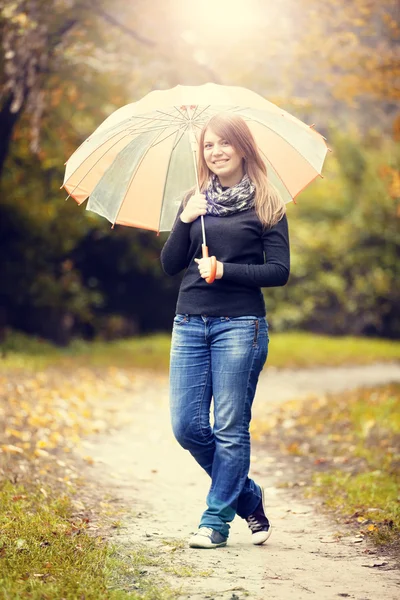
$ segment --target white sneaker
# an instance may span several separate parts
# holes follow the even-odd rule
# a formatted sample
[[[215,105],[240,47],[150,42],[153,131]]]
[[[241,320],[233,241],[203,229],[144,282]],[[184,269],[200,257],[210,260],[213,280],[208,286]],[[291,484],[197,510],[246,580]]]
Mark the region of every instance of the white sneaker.
[[[262,496],[259,504],[254,512],[246,518],[248,525],[252,532],[252,543],[255,545],[260,545],[266,542],[270,536],[272,531],[272,527],[266,515],[265,500],[264,491],[261,487]]]
[[[220,532],[207,527],[200,527],[196,533],[189,538],[189,546],[193,548],[203,548],[207,549],[221,547],[226,546],[227,542],[227,537],[223,536]]]

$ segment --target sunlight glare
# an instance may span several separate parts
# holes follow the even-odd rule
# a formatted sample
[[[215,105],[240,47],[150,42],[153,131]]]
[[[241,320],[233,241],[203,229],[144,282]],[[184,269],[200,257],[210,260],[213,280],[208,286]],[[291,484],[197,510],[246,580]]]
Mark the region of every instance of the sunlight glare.
[[[260,4],[258,0],[202,0],[200,1],[187,1],[181,5],[188,31],[186,35],[190,32],[195,39],[199,34],[202,41],[215,38],[222,35],[235,36],[236,40],[242,37],[251,37],[251,30],[259,25],[262,17],[260,9]],[[229,43],[230,40],[224,39],[225,43]]]

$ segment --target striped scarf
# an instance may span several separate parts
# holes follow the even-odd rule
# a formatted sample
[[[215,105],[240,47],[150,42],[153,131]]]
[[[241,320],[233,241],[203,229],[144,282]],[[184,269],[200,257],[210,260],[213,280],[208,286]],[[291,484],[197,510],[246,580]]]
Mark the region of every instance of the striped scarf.
[[[216,216],[227,216],[234,213],[248,210],[254,206],[255,192],[255,187],[246,173],[240,182],[235,185],[224,190],[221,185],[217,176],[213,174],[205,191],[207,202],[207,213]]]

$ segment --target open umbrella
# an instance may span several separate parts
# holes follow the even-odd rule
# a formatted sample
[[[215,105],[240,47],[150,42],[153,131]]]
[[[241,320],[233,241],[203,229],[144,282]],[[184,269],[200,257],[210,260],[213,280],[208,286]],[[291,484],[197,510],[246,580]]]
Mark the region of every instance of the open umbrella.
[[[278,190],[285,202],[289,202],[320,174],[328,148],[323,137],[314,129],[254,92],[244,88],[207,83],[200,86],[179,86],[166,90],[152,91],[137,102],[122,107],[109,116],[83,143],[67,161],[63,186],[79,205],[88,198],[87,209],[105,217],[112,223],[160,231],[170,231],[181,202],[183,192],[197,185],[197,135],[210,117],[221,112],[235,112],[246,121],[255,138],[266,165],[269,179]],[[208,256],[203,218],[203,252]]]

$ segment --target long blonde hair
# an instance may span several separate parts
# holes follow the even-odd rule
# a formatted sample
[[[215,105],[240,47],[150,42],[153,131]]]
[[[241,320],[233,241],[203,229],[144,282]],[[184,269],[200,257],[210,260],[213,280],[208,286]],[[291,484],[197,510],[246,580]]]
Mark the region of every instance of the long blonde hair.
[[[256,187],[255,200],[255,211],[262,224],[267,227],[275,225],[283,216],[286,212],[286,205],[277,190],[268,179],[266,165],[262,159],[253,135],[243,118],[235,114],[225,113],[219,113],[211,118],[204,126],[200,134],[199,141],[198,166],[199,187],[200,192],[204,192],[208,185],[211,174],[204,157],[204,137],[208,127],[217,135],[229,142],[243,159],[243,165],[244,171]]]

